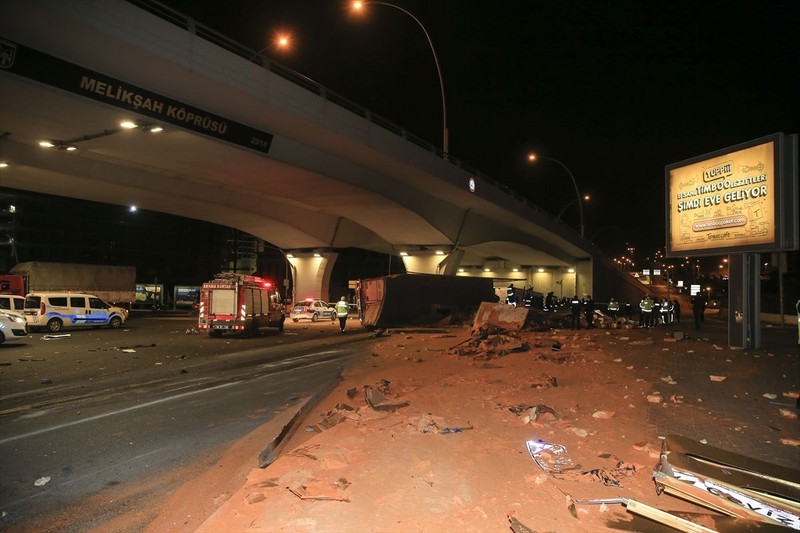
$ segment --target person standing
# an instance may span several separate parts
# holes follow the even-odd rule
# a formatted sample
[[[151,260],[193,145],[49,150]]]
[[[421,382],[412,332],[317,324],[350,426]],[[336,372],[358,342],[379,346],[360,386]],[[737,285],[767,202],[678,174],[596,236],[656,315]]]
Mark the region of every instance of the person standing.
[[[585,318],[587,322],[587,329],[593,329],[594,315],[595,308],[595,304],[591,296],[592,295],[588,295],[584,302],[584,310]]]
[[[507,288],[507,294],[506,303],[510,305],[516,306],[516,290],[513,283],[511,283]]]
[[[649,295],[645,295],[645,297],[641,300],[639,305],[640,311],[640,327],[646,328],[650,328],[652,324],[652,319],[651,315],[652,313],[653,301]]]
[[[672,315],[672,306],[671,301],[665,298],[661,300],[660,311],[662,324],[666,325],[671,324],[673,320]]]
[[[544,311],[556,311],[556,299],[552,291],[547,294],[545,301],[545,306]]]
[[[680,324],[681,310],[681,306],[678,300],[676,298],[673,302],[673,313],[674,319],[676,323]]]
[[[337,316],[339,320],[340,330],[342,332],[344,332],[349,311],[349,306],[344,296],[342,296],[336,305]]]
[[[705,303],[705,299],[702,293],[697,293],[694,297],[692,301],[692,307],[695,323],[695,329],[699,331],[701,328],[701,322],[703,322],[704,317]]]
[[[619,313],[619,304],[613,297],[611,297],[607,306],[607,311],[608,315],[612,318],[612,321],[616,322],[618,311]]]
[[[571,308],[572,329],[581,329],[580,322],[580,318],[582,305],[581,301],[576,294],[570,302]]]

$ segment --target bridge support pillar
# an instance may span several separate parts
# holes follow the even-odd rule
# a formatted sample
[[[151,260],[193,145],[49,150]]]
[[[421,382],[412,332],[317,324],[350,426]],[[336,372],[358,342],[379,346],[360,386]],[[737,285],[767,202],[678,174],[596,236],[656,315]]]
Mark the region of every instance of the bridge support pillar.
[[[330,297],[330,284],[331,274],[338,254],[333,252],[325,252],[317,254],[302,254],[287,258],[292,266],[293,284],[293,303],[308,298],[318,298],[328,301]]]
[[[448,275],[453,276],[457,275],[458,270],[465,253],[463,250],[454,250],[439,263],[439,272],[444,275]]]
[[[463,251],[458,250],[446,255],[438,255],[432,252],[418,254],[414,253],[407,255],[400,255],[407,273],[444,274],[450,274],[455,275],[461,259],[464,255]]]

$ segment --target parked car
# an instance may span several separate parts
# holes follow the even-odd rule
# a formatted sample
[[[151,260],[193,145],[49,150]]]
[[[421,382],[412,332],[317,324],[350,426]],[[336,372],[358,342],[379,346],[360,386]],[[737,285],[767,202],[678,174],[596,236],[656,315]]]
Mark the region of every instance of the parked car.
[[[31,293],[27,295],[25,300],[24,315],[30,331],[45,329],[52,333],[60,331],[65,327],[84,326],[107,326],[113,329],[119,328],[128,318],[128,313],[126,309],[109,304],[94,295],[78,293],[46,293]]]
[[[26,320],[19,314],[8,311],[0,310],[0,344],[7,342],[11,342],[18,341],[27,337],[28,332]]]
[[[7,294],[0,294],[0,310],[7,311],[11,311],[23,316],[25,299],[23,296]]]
[[[302,319],[308,319],[314,322],[323,319],[335,320],[337,315],[335,307],[319,299],[308,299],[296,303],[293,307],[290,313],[290,317],[294,323]]]

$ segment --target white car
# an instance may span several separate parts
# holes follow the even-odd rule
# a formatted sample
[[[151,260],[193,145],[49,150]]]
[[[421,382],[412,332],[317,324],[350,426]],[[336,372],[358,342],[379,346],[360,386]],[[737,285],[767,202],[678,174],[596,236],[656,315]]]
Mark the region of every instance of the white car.
[[[26,320],[19,314],[12,312],[0,310],[0,344],[7,342],[13,342],[18,341],[27,337],[28,332]]]
[[[105,302],[94,295],[79,293],[63,293],[43,292],[41,293],[31,293],[26,296],[24,314],[28,324],[28,328],[32,331],[44,329],[51,333],[56,333],[67,327],[82,326],[106,326],[112,329],[120,328],[128,317],[128,310]]]
[[[297,322],[301,319],[308,319],[314,322],[323,319],[335,320],[337,315],[335,307],[319,299],[307,299],[297,303],[291,308],[290,317],[293,322]]]
[[[23,296],[7,294],[0,294],[0,310],[5,311],[11,311],[23,316],[25,299]]]

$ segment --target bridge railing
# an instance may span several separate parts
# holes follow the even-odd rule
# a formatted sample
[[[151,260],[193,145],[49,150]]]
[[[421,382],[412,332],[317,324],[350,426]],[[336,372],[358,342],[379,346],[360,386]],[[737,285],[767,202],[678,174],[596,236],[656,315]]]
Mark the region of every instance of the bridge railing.
[[[298,72],[273,60],[259,52],[251,49],[210,28],[198,23],[193,19],[155,0],[127,0],[128,2],[237,55],[259,65],[280,77],[368,120],[372,123],[436,155],[451,164],[480,179],[525,205],[568,229],[574,229],[508,187],[487,176],[477,169],[449,154],[445,154],[442,149],[416,135],[411,133],[388,119],[372,112],[344,96],[329,90],[321,84]]]

